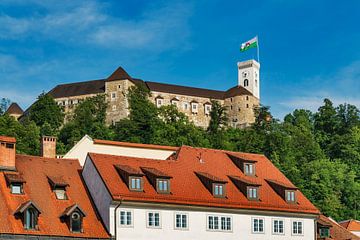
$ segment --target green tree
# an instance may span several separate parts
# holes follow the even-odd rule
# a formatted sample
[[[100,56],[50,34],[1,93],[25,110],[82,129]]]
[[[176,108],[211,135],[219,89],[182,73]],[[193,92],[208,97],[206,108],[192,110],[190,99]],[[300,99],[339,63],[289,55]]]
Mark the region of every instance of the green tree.
[[[74,143],[80,140],[83,136],[87,134],[93,138],[108,139],[112,139],[112,133],[110,129],[106,126],[106,113],[107,105],[104,95],[98,95],[87,99],[82,102],[75,108],[73,116],[63,127],[60,132],[59,136],[59,140],[68,148],[72,147]]]
[[[64,122],[64,114],[61,107],[60,107],[50,95],[43,93],[38,96],[37,101],[30,107],[28,116],[29,120],[34,121],[37,126],[46,128],[46,131],[52,135],[55,135]]]
[[[11,103],[9,99],[5,98],[1,98],[0,103],[0,115],[3,115],[8,108],[10,104]]]

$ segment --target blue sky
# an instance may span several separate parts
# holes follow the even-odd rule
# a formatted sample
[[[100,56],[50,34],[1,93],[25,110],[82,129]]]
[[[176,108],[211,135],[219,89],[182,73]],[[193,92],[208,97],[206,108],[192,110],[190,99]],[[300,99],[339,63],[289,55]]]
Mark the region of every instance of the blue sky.
[[[87,1],[65,0],[59,1],[21,0],[0,0],[0,97],[6,97],[17,102],[24,108],[28,107],[42,91],[48,91],[56,84],[104,78],[108,76],[119,66],[124,67],[130,75],[147,80],[215,89],[225,90],[237,84],[237,73],[236,62],[254,57],[255,51],[240,54],[239,47],[241,43],[257,35],[259,36],[261,68],[261,102],[265,105],[269,105],[274,115],[279,118],[297,108],[316,110],[321,103],[323,98],[327,97],[337,104],[345,102],[360,106],[360,42],[359,19],[360,1],[350,0],[343,2],[329,0],[325,1],[276,0],[258,1],[223,1],[209,0],[187,1],[145,1],[140,0],[122,1]]]

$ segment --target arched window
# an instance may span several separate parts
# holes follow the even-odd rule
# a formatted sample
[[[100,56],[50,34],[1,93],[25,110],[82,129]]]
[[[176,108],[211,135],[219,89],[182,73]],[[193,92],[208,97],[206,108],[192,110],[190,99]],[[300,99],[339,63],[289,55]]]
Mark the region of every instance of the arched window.
[[[25,229],[31,230],[36,229],[37,223],[38,214],[36,210],[33,208],[28,208],[25,212],[24,225]]]
[[[250,86],[249,85],[249,81],[250,80],[246,79],[244,81],[244,87]]]
[[[74,232],[82,232],[82,217],[80,213],[76,211],[71,214],[71,231]]]

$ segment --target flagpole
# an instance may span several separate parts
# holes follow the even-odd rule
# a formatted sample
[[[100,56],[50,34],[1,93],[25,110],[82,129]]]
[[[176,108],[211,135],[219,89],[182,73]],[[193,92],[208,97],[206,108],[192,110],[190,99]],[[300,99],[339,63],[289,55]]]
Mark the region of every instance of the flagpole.
[[[260,64],[259,53],[259,41],[258,36],[256,36],[257,42],[257,55],[258,61]]]

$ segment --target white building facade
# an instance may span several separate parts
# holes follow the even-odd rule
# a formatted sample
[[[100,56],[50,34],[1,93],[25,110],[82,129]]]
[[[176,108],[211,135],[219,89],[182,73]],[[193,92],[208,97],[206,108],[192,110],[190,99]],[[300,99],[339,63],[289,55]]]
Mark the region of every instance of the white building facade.
[[[100,169],[98,164],[94,163],[89,155],[84,166],[82,175],[97,209],[108,231],[117,239],[145,239],[149,240],[174,239],[196,239],[217,240],[221,239],[268,240],[287,239],[316,240],[316,220],[319,214],[313,213],[308,213],[275,210],[237,208],[222,206],[217,207],[195,204],[178,204],[175,196],[172,201],[162,202],[158,199],[142,201],[142,194],[151,192],[144,188],[144,192],[139,192],[137,197],[130,199],[128,194],[120,195],[115,195],[106,179],[109,176],[103,176],[104,172],[111,174],[108,170]],[[117,180],[119,176],[110,176]],[[141,161],[139,158],[134,160]]]

